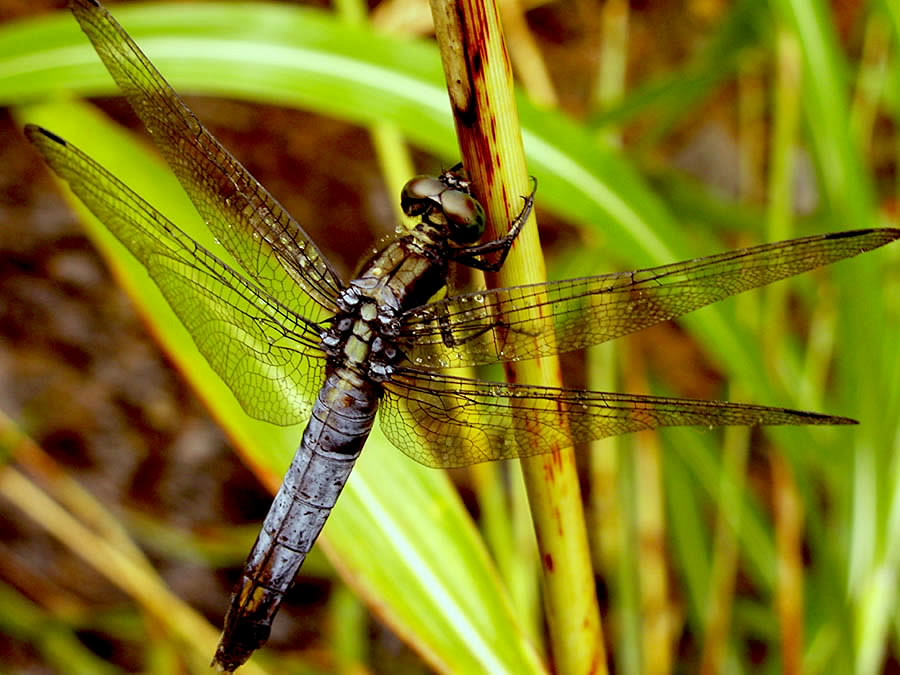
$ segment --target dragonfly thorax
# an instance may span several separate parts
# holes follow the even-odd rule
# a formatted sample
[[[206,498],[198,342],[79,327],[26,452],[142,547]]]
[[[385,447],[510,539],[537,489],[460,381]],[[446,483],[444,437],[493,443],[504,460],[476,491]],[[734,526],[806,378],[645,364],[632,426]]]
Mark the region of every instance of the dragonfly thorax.
[[[321,336],[322,346],[333,365],[347,367],[376,382],[383,382],[391,376],[394,365],[404,357],[395,344],[399,331],[399,301],[384,285],[371,277],[363,277],[352,282],[339,296],[338,303],[341,311],[333,318],[331,325]]]

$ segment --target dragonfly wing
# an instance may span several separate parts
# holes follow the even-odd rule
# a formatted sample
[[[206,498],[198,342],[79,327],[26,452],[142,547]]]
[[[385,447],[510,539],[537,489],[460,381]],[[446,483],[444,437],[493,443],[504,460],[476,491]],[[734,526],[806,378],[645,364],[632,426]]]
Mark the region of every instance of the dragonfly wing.
[[[44,129],[29,125],[25,133],[58,175],[67,181],[77,196],[144,265],[194,339],[200,351],[233,392],[249,415],[281,425],[298,423],[307,417],[324,376],[324,353],[317,348],[322,327],[299,316],[250,283],[190,237],[92,159],[72,145]]]
[[[671,426],[839,425],[856,423],[850,419],[787,409],[713,401],[634,395],[489,382],[403,368],[386,387],[386,395],[380,411],[380,425],[391,442],[414,460],[431,467],[460,467],[486,461],[526,457],[546,453],[578,443],[631,432]]]
[[[336,309],[336,299],[343,285],[335,271],[302,228],[268,192],[213,136],[166,81],[127,33],[103,7],[88,0],[72,0],[70,7],[104,63],[135,111],[142,120],[197,209],[217,239],[260,286],[284,305],[315,321],[321,320]],[[298,285],[306,294],[305,298],[297,290]]]
[[[416,308],[403,317],[400,346],[414,366],[442,368],[481,365],[539,357],[598,344],[677,317],[740,292],[755,288],[882,246],[900,237],[899,229],[870,229],[813,236],[738,250],[644,270],[478,292],[455,296]]]

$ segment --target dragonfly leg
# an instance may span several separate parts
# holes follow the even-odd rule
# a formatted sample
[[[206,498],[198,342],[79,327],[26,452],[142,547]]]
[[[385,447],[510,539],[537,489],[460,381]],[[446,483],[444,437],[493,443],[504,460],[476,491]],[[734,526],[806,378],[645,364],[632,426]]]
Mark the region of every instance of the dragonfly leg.
[[[479,338],[489,332],[506,330],[509,326],[500,318],[491,325],[485,325],[475,332],[469,333],[461,338],[454,334],[454,325],[447,316],[442,316],[437,319],[443,343],[449,347],[455,347],[462,346],[470,342]]]
[[[495,272],[501,269],[515,240],[529,217],[533,207],[537,184],[536,178],[532,177],[533,185],[532,191],[527,197],[523,197],[524,203],[523,208],[513,221],[510,230],[505,236],[495,240],[474,246],[462,248],[454,252],[453,261],[482,271]],[[494,261],[485,260],[483,256],[500,251],[500,256]]]

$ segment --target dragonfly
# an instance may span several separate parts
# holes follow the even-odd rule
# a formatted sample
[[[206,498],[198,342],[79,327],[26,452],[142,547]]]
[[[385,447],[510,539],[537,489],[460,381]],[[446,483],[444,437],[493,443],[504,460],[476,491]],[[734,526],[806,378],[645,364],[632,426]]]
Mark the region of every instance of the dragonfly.
[[[376,417],[388,439],[410,458],[431,467],[461,467],[484,461],[527,457],[603,437],[668,426],[842,425],[856,423],[849,418],[767,406],[502,383],[458,376],[446,370],[535,358],[599,344],[676,317],[729,296],[879,247],[900,238],[899,229],[866,229],[799,238],[641,270],[507,288],[443,295],[453,265],[491,272],[500,269],[532,209],[535,192],[523,197],[522,209],[504,237],[482,243],[486,218],[460,165],[438,176],[416,176],[403,187],[400,206],[417,223],[376,250],[353,279],[345,282],[300,225],[211,134],[106,9],[92,0],[70,0],[70,9],[216,239],[240,270],[200,244],[91,158],[49,130],[29,124],[24,131],[54,171],[144,266],[191,334],[198,348],[250,416],[282,426],[306,422],[305,431],[232,596],[212,665],[232,673],[266,642],[278,608],[326,521],[366,441]]]

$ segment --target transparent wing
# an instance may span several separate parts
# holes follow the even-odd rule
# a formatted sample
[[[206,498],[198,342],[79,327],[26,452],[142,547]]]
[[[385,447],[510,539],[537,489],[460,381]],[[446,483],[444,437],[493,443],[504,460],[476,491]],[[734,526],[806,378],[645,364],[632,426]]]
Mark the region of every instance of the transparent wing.
[[[324,355],[317,347],[322,327],[299,316],[260,289],[254,287],[81,151],[44,129],[29,125],[25,133],[57,174],[67,181],[77,196],[144,265],[194,339],[201,352],[251,416],[278,424],[294,424],[306,419],[324,378]]]
[[[839,425],[857,423],[850,419],[788,409],[723,402],[635,395],[498,383],[404,369],[386,387],[386,395],[380,411],[380,424],[389,440],[414,460],[431,467],[460,467],[486,461],[525,457],[551,452],[560,447],[635,431],[671,426]]]
[[[76,18],[132,107],[142,120],[187,193],[217,239],[256,282],[282,304],[315,321],[319,321],[336,309],[335,300],[343,285],[337,274],[302,228],[284,209],[212,135],[165,80],[126,32],[104,8],[87,0],[71,0],[70,6]]]
[[[525,359],[578,349],[613,339],[687,313],[727,297],[760,286],[882,246],[900,237],[898,229],[872,229],[821,235],[768,244],[644,270],[478,292],[455,296],[411,310],[403,318],[400,345],[411,363],[421,367],[459,367]]]

